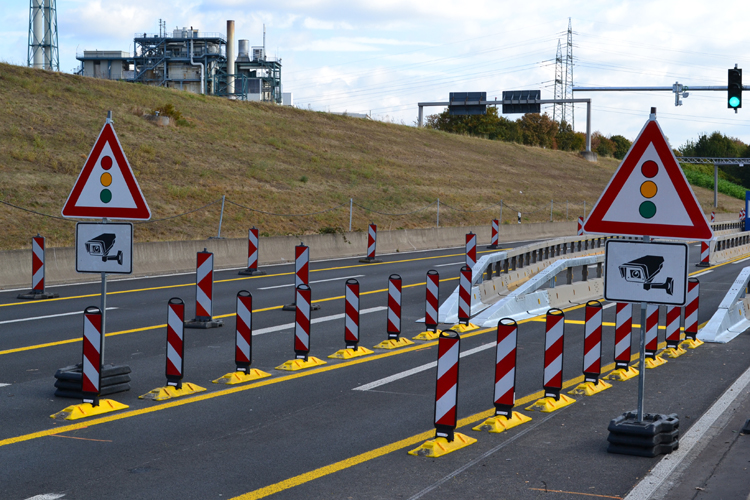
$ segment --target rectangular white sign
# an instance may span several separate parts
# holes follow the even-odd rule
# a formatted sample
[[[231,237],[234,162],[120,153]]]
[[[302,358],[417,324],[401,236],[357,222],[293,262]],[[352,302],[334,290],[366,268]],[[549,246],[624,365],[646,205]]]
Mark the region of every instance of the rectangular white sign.
[[[76,271],[82,273],[132,274],[132,261],[133,227],[131,223],[94,223],[78,222],[76,226]]]
[[[608,240],[606,244],[605,269],[605,299],[610,301],[627,302],[645,302],[655,304],[684,305],[686,300],[688,260],[688,249],[686,244],[680,243],[645,242],[614,240]]]

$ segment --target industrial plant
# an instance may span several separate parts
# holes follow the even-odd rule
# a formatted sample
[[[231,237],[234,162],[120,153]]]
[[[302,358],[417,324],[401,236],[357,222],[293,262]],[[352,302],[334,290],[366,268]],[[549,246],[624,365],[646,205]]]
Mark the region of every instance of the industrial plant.
[[[27,65],[32,68],[59,71],[59,60],[56,0],[30,0],[28,50]]]
[[[241,100],[269,102],[292,106],[292,93],[282,93],[281,74],[281,59],[268,58],[265,47],[265,26],[263,30],[263,45],[251,47],[248,39],[240,39],[235,47],[235,24],[233,20],[227,21],[226,37],[221,33],[202,32],[192,26],[167,30],[166,23],[159,20],[159,34],[136,33],[134,37],[134,53],[106,50],[86,50],[75,57],[82,62],[78,74],[90,77],[118,80],[177,89],[200,94],[207,94]],[[55,0],[32,0],[32,2],[50,2]]]

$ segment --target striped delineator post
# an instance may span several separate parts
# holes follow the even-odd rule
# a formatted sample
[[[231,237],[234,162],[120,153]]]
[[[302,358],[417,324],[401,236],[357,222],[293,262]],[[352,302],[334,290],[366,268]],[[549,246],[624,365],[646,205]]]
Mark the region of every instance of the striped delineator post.
[[[626,381],[638,375],[638,371],[635,367],[630,366],[631,356],[632,332],[632,313],[633,309],[631,303],[616,302],[616,309],[614,352],[615,369],[602,379],[607,380]]]
[[[466,242],[465,247],[466,259],[466,265],[469,269],[473,269],[476,263],[477,258],[476,255],[476,235],[471,232],[466,235]]]
[[[690,277],[688,280],[687,295],[684,316],[684,326],[685,338],[684,345],[693,349],[703,344],[703,341],[697,339],[698,327],[699,298],[700,286],[699,279]]]
[[[713,223],[715,222],[715,212],[712,211],[711,213],[710,222]]]
[[[102,313],[100,309],[91,305],[84,310],[83,329],[82,383],[83,403],[89,403],[93,406],[99,406],[99,395],[101,386],[102,354],[103,343],[102,324]]]
[[[184,313],[185,309],[184,302],[179,298],[171,298],[168,303],[167,339],[166,340],[166,371],[167,385],[181,389],[184,372]]]
[[[581,236],[584,234],[583,227],[583,217],[578,216],[577,229],[577,236]]]
[[[463,266],[460,271],[459,293],[458,308],[458,319],[459,323],[468,327],[471,316],[471,287],[472,271],[469,266]]]
[[[612,386],[600,379],[601,373],[602,331],[602,319],[603,311],[602,304],[598,301],[590,301],[586,303],[585,314],[583,370],[584,382],[568,393],[572,394],[583,394],[589,396],[593,395]]]
[[[365,258],[360,259],[360,262],[367,263],[372,263],[383,262],[380,260],[375,258],[377,237],[377,226],[373,223],[368,224],[368,234],[367,253]]]
[[[438,322],[439,292],[439,273],[435,270],[429,270],[426,275],[425,300],[425,331],[412,338],[415,340],[434,340],[439,338]]]
[[[295,246],[295,300],[297,295],[296,288],[301,285],[309,285],[309,247],[305,245],[302,241],[299,245]],[[284,306],[282,310],[294,311],[296,306],[296,302]],[[320,305],[314,304],[310,304],[311,310],[316,310],[320,309]]]
[[[550,412],[575,402],[572,398],[561,394],[562,384],[562,374],[564,354],[564,338],[565,318],[563,310],[553,308],[546,313],[546,324],[543,381],[544,397],[525,409],[532,411]]]
[[[247,268],[239,271],[238,275],[263,275],[266,273],[258,270],[259,252],[259,230],[253,226],[253,227],[248,230],[248,249]]]
[[[360,287],[359,283],[356,279],[350,278],[345,283],[345,344],[347,349],[357,350],[360,339],[359,335],[360,331]]]
[[[645,367],[651,369],[668,362],[661,357],[657,355],[658,347],[659,306],[656,304],[648,304],[646,310],[645,354]]]
[[[59,297],[58,293],[46,293],[45,288],[45,237],[38,235],[32,238],[32,287],[31,292],[20,294],[16,298],[23,299],[46,299]]]
[[[710,242],[701,241],[701,247],[700,262],[695,266],[700,267],[710,267],[709,259],[710,261]]]
[[[496,219],[491,220],[491,240],[490,245],[486,248],[491,249],[495,249],[499,248],[499,233],[500,221]]]
[[[223,320],[213,320],[213,284],[214,262],[213,253],[204,248],[204,251],[197,253],[196,279],[196,317],[191,321],[185,323],[185,328],[211,328],[223,326]]]
[[[436,385],[434,413],[435,438],[424,443],[419,447],[407,453],[416,456],[437,457],[447,454],[474,443],[477,440],[454,431],[457,425],[457,407],[460,349],[460,335],[451,329],[441,332],[438,342],[438,352]]]
[[[388,292],[387,329],[388,339],[393,339],[398,341],[401,333],[401,316],[402,294],[402,278],[397,274],[393,274],[389,276]]]
[[[667,357],[676,358],[687,352],[680,347],[681,337],[680,325],[681,319],[682,307],[678,306],[666,306],[666,329],[665,338],[667,347],[664,353]]]
[[[248,373],[252,362],[252,296],[249,291],[242,290],[237,293],[236,302],[236,323],[235,346],[235,359],[236,371]]]
[[[311,290],[308,284],[299,284],[296,288],[296,306],[295,325],[294,334],[295,332],[294,346],[295,358],[307,361],[310,349],[311,302]]]
[[[497,329],[495,370],[493,402],[495,409],[495,415],[489,418],[472,430],[481,431],[487,430],[491,433],[499,433],[531,420],[532,419],[518,412],[512,411],[515,404],[515,392],[518,327],[516,321],[510,318],[502,318],[498,323]]]

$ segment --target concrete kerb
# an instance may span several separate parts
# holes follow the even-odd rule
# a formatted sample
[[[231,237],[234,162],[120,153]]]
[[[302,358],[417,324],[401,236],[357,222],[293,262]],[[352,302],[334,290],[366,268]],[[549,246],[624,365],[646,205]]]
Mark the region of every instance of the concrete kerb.
[[[137,243],[133,245],[133,276],[146,276],[169,273],[194,272],[196,253],[205,249],[215,254],[215,269],[242,268],[247,264],[247,238]],[[294,262],[294,248],[302,238],[310,248],[311,260],[362,256],[366,253],[367,232],[348,232],[341,234],[317,234],[294,236],[261,237],[259,241],[259,266],[274,264],[290,263]],[[384,231],[378,231],[378,252],[382,254],[404,251],[436,249],[464,246],[466,233],[472,231],[478,235],[478,245],[488,245],[491,237],[491,225],[479,226],[449,227]],[[48,248],[46,250],[46,284],[53,284],[94,281],[100,280],[98,274],[80,274],[75,271],[75,251],[73,247]],[[0,251],[0,289],[22,288],[31,284],[31,249]],[[512,224],[502,225],[500,229],[500,242],[560,237],[575,234],[576,222],[555,222],[548,223]],[[112,275],[113,280],[125,277]]]

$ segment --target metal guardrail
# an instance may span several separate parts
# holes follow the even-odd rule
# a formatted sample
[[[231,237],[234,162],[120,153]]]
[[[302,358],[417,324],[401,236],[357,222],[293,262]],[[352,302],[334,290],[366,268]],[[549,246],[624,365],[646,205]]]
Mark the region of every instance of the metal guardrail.
[[[750,327],[750,321],[747,317],[750,304],[747,295],[747,290],[750,279],[750,267],[744,267],[732,285],[714,314],[705,326],[698,333],[698,339],[709,342],[727,343]]]

